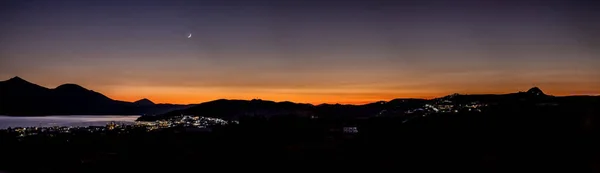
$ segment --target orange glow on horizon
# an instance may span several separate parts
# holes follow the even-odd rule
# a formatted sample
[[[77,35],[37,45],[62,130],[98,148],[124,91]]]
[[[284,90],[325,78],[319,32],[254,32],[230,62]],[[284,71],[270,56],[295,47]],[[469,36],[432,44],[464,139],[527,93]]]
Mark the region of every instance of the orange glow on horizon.
[[[236,99],[245,100],[258,99],[276,101],[289,101],[299,103],[321,104],[325,103],[332,104],[364,104],[379,101],[387,101],[398,98],[420,98],[429,99],[445,95],[443,93],[427,90],[413,90],[397,91],[381,89],[329,89],[327,88],[319,89],[248,89],[238,88],[234,89],[212,88],[176,87],[120,87],[104,94],[114,99],[131,102],[146,98],[156,103],[191,104],[195,104],[220,99]]]
[[[450,92],[441,92],[406,94],[397,94],[391,93],[386,95],[385,93],[375,93],[372,95],[357,93],[354,95],[350,93],[338,95],[334,94],[326,94],[322,95],[314,94],[300,94],[254,93],[241,94],[237,95],[232,93],[182,93],[174,94],[160,93],[144,96],[137,93],[106,95],[114,99],[132,102],[145,98],[149,99],[156,103],[189,104],[196,104],[221,99],[237,99],[244,100],[259,99],[279,102],[284,101],[289,101],[297,103],[307,103],[315,105],[322,104],[353,104],[358,105],[371,103],[379,101],[389,101],[395,99],[411,98],[424,99],[431,99],[446,96],[454,93],[465,94],[502,94],[518,92],[520,91],[507,91],[503,92],[482,92],[472,93]],[[545,90],[541,88],[546,94],[557,96],[584,95],[599,95],[599,93],[584,91],[554,90]]]
[[[324,103],[335,104],[364,104],[379,101],[388,101],[398,98],[412,98],[431,99],[456,93],[463,94],[502,94],[526,91],[532,87],[537,86],[549,95],[561,96],[576,95],[600,95],[600,80],[596,80],[600,75],[575,73],[568,75],[556,72],[546,75],[524,75],[520,78],[515,79],[501,76],[495,76],[483,73],[453,74],[426,77],[412,76],[395,78],[382,75],[361,75],[327,74],[332,76],[317,75],[311,79],[308,74],[299,78],[290,77],[277,80],[273,79],[259,79],[255,80],[220,77],[216,77],[212,80],[193,80],[182,78],[157,78],[153,80],[146,80],[142,78],[123,79],[119,78],[95,78],[95,80],[72,78],[57,77],[23,76],[24,79],[48,88],[53,88],[65,83],[76,83],[86,88],[103,94],[112,99],[132,102],[145,98],[157,103],[188,104],[196,104],[219,99],[240,99],[244,100],[259,99],[275,101],[288,101],[300,103],[320,104]],[[121,79],[112,81],[103,79]],[[6,75],[5,79],[13,77]]]

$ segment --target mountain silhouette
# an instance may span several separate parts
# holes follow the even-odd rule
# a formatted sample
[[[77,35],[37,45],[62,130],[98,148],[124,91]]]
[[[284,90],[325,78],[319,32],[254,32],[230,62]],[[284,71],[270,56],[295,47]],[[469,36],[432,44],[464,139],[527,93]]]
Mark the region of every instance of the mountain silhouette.
[[[184,105],[175,105],[169,104],[153,105],[145,104],[141,105],[129,102],[114,100],[100,93],[85,88],[76,84],[64,84],[52,89],[47,88],[27,81],[19,77],[14,77],[5,81],[0,81],[0,115],[22,116],[41,115],[136,115],[161,113],[187,107]]]
[[[133,104],[145,106],[151,105],[155,105],[155,103],[150,100],[146,98],[142,99],[141,99],[132,103],[135,103]]]
[[[108,98],[108,97],[97,92],[90,90],[87,89],[81,86],[74,84],[64,84],[57,87],[53,90],[55,95],[60,96],[72,101],[94,101],[103,102],[112,101],[112,99]]]
[[[277,102],[257,99],[251,100],[233,100],[221,99],[207,102],[196,105],[191,105],[186,109],[182,109],[151,117],[142,117],[138,120],[153,120],[164,119],[170,117],[184,115],[192,115],[231,119],[238,119],[248,117],[258,117],[267,118],[287,116],[313,117],[339,119],[354,118],[366,118],[376,116],[396,116],[404,114],[404,112],[421,108],[426,104],[446,104],[463,105],[477,103],[515,107],[526,105],[551,105],[555,103],[598,103],[590,100],[598,100],[600,97],[578,96],[573,96],[557,97],[545,95],[539,88],[535,87],[526,92],[522,92],[503,94],[474,94],[470,95],[456,94],[429,100],[423,99],[395,99],[388,101],[381,101],[360,105],[326,104],[314,105],[310,104],[287,102]]]
[[[3,92],[2,96],[6,96],[19,95],[25,97],[29,96],[33,96],[48,91],[48,88],[43,87],[36,84],[31,83],[19,77],[14,77],[4,82],[0,82],[0,92]],[[6,90],[14,91],[16,92],[4,92]]]
[[[419,99],[395,99],[388,101],[380,101],[362,105],[323,104],[317,105],[289,102],[290,101],[278,102],[258,99],[248,100],[234,100],[220,99],[199,104],[185,105],[163,104],[156,104],[146,98],[133,102],[114,100],[102,94],[76,84],[64,84],[52,89],[47,88],[27,81],[19,77],[14,77],[5,81],[0,81],[0,115],[21,116],[66,115],[157,115],[155,116],[143,116],[140,120],[150,120],[182,115],[196,115],[221,118],[236,119],[247,117],[261,117],[266,118],[288,116],[340,118],[354,118],[376,116],[398,115],[407,110],[416,109],[426,104],[433,104],[441,102],[455,104],[466,104],[477,102],[491,104],[508,104],[515,105],[532,104],[551,105],[558,102],[567,104],[576,103],[583,103],[597,106],[598,97],[575,96],[563,97],[557,97],[546,95],[541,89],[534,87],[525,92],[502,94],[483,94],[469,95],[455,94],[431,100]]]
[[[538,87],[534,87],[530,89],[526,92],[526,93],[537,96],[545,96],[544,92],[540,89]]]

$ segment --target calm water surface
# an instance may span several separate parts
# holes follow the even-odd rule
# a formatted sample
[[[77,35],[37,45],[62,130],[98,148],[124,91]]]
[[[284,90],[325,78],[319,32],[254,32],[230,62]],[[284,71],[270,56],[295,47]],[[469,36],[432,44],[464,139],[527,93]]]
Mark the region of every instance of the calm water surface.
[[[108,115],[82,115],[60,116],[29,117],[16,117],[4,116],[0,115],[0,129],[5,129],[9,127],[30,127],[35,126],[39,127],[62,126],[103,126],[112,121],[119,123],[132,124],[139,116],[130,116]]]

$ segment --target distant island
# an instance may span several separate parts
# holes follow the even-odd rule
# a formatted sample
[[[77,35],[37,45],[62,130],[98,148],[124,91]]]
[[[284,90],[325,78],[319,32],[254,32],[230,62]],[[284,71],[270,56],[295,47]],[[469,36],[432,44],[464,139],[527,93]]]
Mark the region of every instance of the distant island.
[[[19,116],[34,116],[57,115],[149,115],[160,114],[188,107],[189,105],[165,104],[155,104],[148,99],[144,99],[134,102],[121,101],[112,99],[100,93],[85,88],[76,84],[64,84],[52,89],[41,86],[27,81],[19,77],[14,77],[5,81],[0,81],[0,115]]]

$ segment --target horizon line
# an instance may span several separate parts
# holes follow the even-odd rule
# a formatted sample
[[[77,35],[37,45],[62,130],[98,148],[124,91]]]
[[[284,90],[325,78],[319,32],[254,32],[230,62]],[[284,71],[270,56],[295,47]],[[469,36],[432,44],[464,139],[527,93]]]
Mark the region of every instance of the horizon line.
[[[186,105],[199,104],[212,101],[219,100],[251,100],[256,99],[268,101],[281,102],[291,102],[296,103],[316,105],[325,104],[332,104],[355,105],[362,105],[381,101],[388,102],[395,99],[416,99],[429,100],[443,97],[455,94],[464,95],[499,95],[517,93],[527,91],[505,92],[479,93],[464,93],[452,92],[445,94],[439,94],[434,96],[422,97],[390,97],[387,99],[383,98],[379,99],[373,99],[361,101],[336,101],[314,102],[307,102],[282,99],[272,99],[254,98],[250,99],[246,98],[237,98],[227,97],[212,99],[202,100],[191,102],[156,102],[148,97],[142,97],[138,99],[116,99],[106,94],[98,92],[99,91],[87,88],[75,83],[68,82],[60,85],[69,84],[74,84],[82,87],[88,90],[97,92],[111,99],[116,101],[133,102],[138,101],[143,99],[147,99],[157,104],[171,104]],[[569,94],[557,95],[545,93],[543,93],[549,96],[563,97],[574,96],[600,96],[600,94]],[[1,81],[2,82],[8,81],[12,79],[20,79],[28,82],[32,84],[38,85],[50,89],[55,89],[56,87],[52,88],[34,83],[24,79],[18,76],[14,76],[14,77]],[[535,88],[539,88],[536,86],[533,86],[529,89]]]

